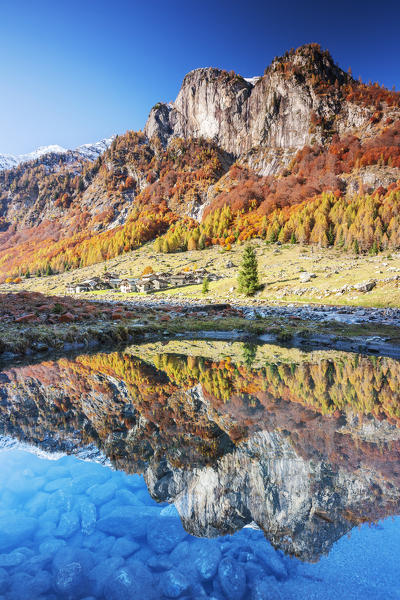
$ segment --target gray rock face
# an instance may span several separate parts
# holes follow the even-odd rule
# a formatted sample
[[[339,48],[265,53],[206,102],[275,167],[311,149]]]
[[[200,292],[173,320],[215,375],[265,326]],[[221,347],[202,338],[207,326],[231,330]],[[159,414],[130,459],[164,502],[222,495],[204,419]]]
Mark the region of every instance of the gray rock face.
[[[368,111],[349,108],[338,93],[319,94],[310,79],[310,71],[316,77],[331,84],[336,80],[342,83],[348,79],[347,75],[335,66],[330,56],[323,55],[319,62],[310,64],[310,59],[300,54],[296,54],[290,58],[291,74],[283,73],[279,59],[274,61],[263,77],[247,80],[238,75],[213,68],[203,68],[192,71],[185,77],[180,91],[173,105],[158,104],[151,112],[144,131],[150,139],[157,134],[164,145],[173,137],[203,137],[212,140],[236,158],[241,158],[251,166],[264,174],[275,173],[288,161],[295,151],[306,145],[322,141],[325,135],[323,126],[313,127],[311,120],[313,115],[322,122],[328,123],[336,121],[337,129],[346,132],[365,123],[370,115]],[[300,73],[308,71],[308,78]]]
[[[170,121],[174,135],[180,137],[202,137],[213,140],[225,150],[237,155],[241,154],[247,150],[248,145],[247,138],[249,134],[248,119],[246,114],[247,104],[253,86],[238,76],[233,78],[219,70],[210,68],[211,69],[198,69],[189,73],[185,78],[170,115]]]
[[[159,102],[151,111],[146,126],[146,135],[150,139],[157,135],[159,136],[161,142],[165,146],[173,132],[170,122],[170,113],[173,107]]]

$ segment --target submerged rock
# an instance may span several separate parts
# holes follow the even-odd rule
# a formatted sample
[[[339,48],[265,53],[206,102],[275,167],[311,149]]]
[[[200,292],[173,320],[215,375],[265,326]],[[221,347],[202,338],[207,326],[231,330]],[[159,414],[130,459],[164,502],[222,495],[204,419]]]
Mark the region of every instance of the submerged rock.
[[[3,512],[0,516],[0,553],[8,550],[27,542],[31,538],[37,527],[37,520],[30,517],[24,517],[23,515],[11,511],[7,512]]]
[[[55,532],[56,537],[68,538],[72,536],[79,529],[80,523],[78,513],[70,511],[62,515],[58,526]]]
[[[162,575],[160,585],[161,590],[164,596],[168,598],[177,598],[189,589],[190,585],[189,579],[182,573],[179,570],[175,569],[166,572]]]
[[[102,531],[111,535],[118,536],[123,536],[128,534],[136,538],[143,537],[146,533],[146,529],[152,529],[152,517],[157,517],[159,514],[159,509],[155,507],[146,507],[120,506],[111,511],[108,516],[101,518],[97,523],[97,528]]]
[[[281,600],[282,598],[280,593],[279,588],[275,580],[271,577],[267,577],[254,582],[252,589],[251,596],[251,600]]]
[[[187,536],[187,534],[183,528],[180,519],[169,517],[163,517],[158,522],[156,527],[151,523],[148,524],[147,531],[147,539],[148,543],[153,550],[158,553],[170,552],[175,546]]]
[[[244,596],[246,588],[246,577],[245,572],[241,566],[229,558],[224,558],[219,565],[218,571],[219,581],[224,592],[229,600],[241,600]]]
[[[55,575],[55,587],[58,593],[62,596],[72,600],[77,596],[83,594],[86,586],[86,582],[82,565],[78,562],[72,562],[60,568]]]
[[[202,580],[208,580],[212,578],[217,571],[219,563],[221,559],[221,552],[216,542],[210,540],[203,543],[194,543],[192,551],[194,555],[194,562]]]
[[[104,595],[107,600],[126,600],[129,598],[135,599],[144,598],[147,600],[156,600],[157,594],[154,585],[153,577],[150,571],[141,563],[137,561],[130,563],[129,567],[118,569],[107,582],[104,589]]]

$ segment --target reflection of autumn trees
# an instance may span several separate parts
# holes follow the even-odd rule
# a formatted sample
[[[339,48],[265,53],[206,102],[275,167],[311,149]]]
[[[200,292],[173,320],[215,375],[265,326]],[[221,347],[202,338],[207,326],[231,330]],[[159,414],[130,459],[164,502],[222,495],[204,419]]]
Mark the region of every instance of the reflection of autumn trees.
[[[115,352],[90,356],[82,355],[73,360],[62,359],[10,370],[3,373],[3,394],[7,401],[0,414],[3,433],[39,443],[48,438],[50,433],[61,439],[72,438],[80,444],[94,443],[107,454],[109,458],[118,464],[122,460],[125,465],[127,456],[136,469],[151,455],[168,453],[171,462],[177,461],[181,464],[194,459],[206,462],[219,456],[230,444],[229,439],[208,416],[195,394],[187,395],[176,382],[171,381],[164,372],[137,358]],[[21,398],[15,405],[15,397]]]
[[[337,428],[343,426],[342,414],[374,417],[398,425],[400,421],[399,390],[400,364],[392,359],[340,354],[334,359],[320,358],[309,361],[270,363],[256,369],[226,358],[219,361],[185,355],[157,354],[146,361],[127,353],[112,352],[54,361],[8,369],[1,374],[1,395],[0,420],[2,432],[36,443],[56,439],[56,444],[96,444],[110,459],[124,468],[141,468],[150,457],[164,457],[177,466],[210,462],[233,448],[238,443],[261,429],[287,431],[298,452],[309,457],[324,455],[329,451],[338,460],[357,465],[363,457],[374,456],[374,460],[382,462],[381,469],[389,468],[392,449],[383,463],[382,449],[361,438],[348,454],[349,435],[337,434]]]
[[[171,401],[171,397],[183,390],[189,390],[199,384],[202,391],[215,407],[227,409],[229,404],[238,399],[248,407],[258,407],[268,400],[277,402],[286,401],[295,402],[311,408],[325,415],[337,415],[339,411],[349,411],[362,415],[370,414],[378,418],[385,418],[395,424],[400,423],[400,365],[395,359],[340,354],[336,360],[325,358],[312,362],[286,363],[270,363],[260,368],[253,368],[241,363],[235,364],[228,358],[216,362],[205,358],[170,354],[155,355],[151,364],[133,356],[117,352],[92,355],[82,355],[73,360],[64,358],[56,362],[47,362],[8,371],[6,376],[25,387],[31,378],[39,380],[53,397],[54,404],[67,411],[91,394],[100,397],[112,396],[114,404],[131,403],[149,421],[156,420],[163,427],[178,431],[198,416],[196,409],[182,398]],[[126,388],[126,396],[117,398],[114,380],[123,383]],[[89,412],[92,406],[94,413],[88,415],[95,420],[97,405],[85,405]],[[201,423],[193,427],[201,430]],[[185,412],[185,418],[180,418],[181,412]]]
[[[232,396],[241,396],[255,405],[265,397],[300,403],[326,415],[332,415],[340,411],[352,411],[361,415],[371,414],[378,418],[385,418],[396,424],[400,424],[400,364],[393,359],[362,356],[350,354],[345,359],[342,353],[337,360],[321,359],[316,362],[284,363],[270,363],[259,369],[254,369],[241,364],[234,365],[229,359],[217,363],[198,358],[177,356],[164,354],[159,356],[155,362],[156,366],[166,372],[171,380],[180,385],[193,385],[198,381],[207,395],[219,403],[227,403],[232,400]]]

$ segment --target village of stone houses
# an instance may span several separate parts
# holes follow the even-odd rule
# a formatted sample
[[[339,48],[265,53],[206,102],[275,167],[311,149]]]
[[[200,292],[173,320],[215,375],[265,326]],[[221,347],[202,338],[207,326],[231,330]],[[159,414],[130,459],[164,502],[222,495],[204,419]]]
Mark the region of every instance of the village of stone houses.
[[[133,293],[133,292],[150,294],[158,291],[194,285],[202,284],[204,280],[214,281],[220,278],[217,274],[208,272],[205,268],[201,268],[194,270],[184,270],[177,273],[165,272],[154,272],[152,268],[147,267],[140,278],[120,278],[115,273],[106,272],[101,276],[95,276],[77,283],[69,284],[66,288],[67,294],[75,294],[109,289],[123,293]]]

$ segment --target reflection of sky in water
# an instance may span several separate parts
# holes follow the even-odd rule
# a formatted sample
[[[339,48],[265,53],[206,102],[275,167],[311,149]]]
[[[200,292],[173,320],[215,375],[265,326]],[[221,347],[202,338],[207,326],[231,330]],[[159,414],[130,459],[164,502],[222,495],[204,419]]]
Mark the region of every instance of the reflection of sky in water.
[[[173,506],[155,503],[149,495],[143,478],[137,475],[129,475],[71,457],[51,461],[17,449],[0,452],[0,599],[14,600],[37,599],[94,599],[116,600],[165,598],[231,600],[322,599],[369,599],[394,600],[400,598],[398,575],[398,557],[400,553],[400,519],[388,519],[376,527],[363,526],[335,544],[329,556],[322,558],[318,564],[307,564],[284,556],[272,548],[260,531],[245,529],[233,535],[208,540],[195,538],[186,533]]]

